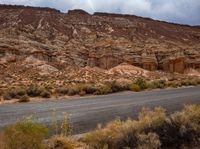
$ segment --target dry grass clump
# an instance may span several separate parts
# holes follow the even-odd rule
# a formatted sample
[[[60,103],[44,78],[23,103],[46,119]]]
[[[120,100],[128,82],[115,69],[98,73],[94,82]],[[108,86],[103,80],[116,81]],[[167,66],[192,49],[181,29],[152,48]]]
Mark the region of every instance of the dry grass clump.
[[[56,135],[58,136],[54,136],[47,141],[49,142],[46,142],[46,149],[77,149],[77,147],[79,147],[80,142],[79,144],[75,139],[73,139],[70,137],[63,136],[61,135]]]
[[[198,144],[200,140],[200,105],[191,105],[187,106],[180,112],[175,113],[167,117],[164,109],[159,107],[154,109],[155,110],[143,109],[139,115],[137,121],[132,120],[130,119],[124,122],[120,121],[121,120],[116,120],[107,124],[104,129],[97,129],[89,133],[84,136],[83,141],[88,145],[90,149],[100,149],[104,148],[109,149],[117,149],[130,148],[143,149],[143,148],[147,149],[151,149],[166,148],[166,147],[173,148],[181,148],[189,145],[193,146]]]

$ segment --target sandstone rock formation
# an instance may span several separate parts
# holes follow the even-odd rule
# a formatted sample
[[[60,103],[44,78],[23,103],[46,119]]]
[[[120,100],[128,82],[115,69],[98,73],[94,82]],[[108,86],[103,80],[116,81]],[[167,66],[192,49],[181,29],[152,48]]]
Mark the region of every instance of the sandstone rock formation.
[[[67,13],[63,13],[57,10],[48,8],[39,8],[19,6],[0,5],[0,67],[4,68],[8,64],[15,63],[22,66],[26,62],[26,58],[31,56],[38,60],[43,61],[59,70],[68,66],[83,67],[98,67],[104,69],[110,69],[124,63],[145,69],[151,71],[159,70],[174,73],[184,73],[185,70],[190,68],[198,70],[200,69],[200,26],[191,26],[175,24],[130,15],[126,15],[102,13],[95,13],[92,15],[82,10],[72,10]]]

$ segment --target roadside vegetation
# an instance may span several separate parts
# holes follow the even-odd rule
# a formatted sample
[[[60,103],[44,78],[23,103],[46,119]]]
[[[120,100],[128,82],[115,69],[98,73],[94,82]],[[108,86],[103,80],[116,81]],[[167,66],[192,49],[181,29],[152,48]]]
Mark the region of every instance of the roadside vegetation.
[[[0,96],[1,96],[3,100],[7,100],[18,99],[19,102],[26,102],[30,101],[30,98],[46,98],[68,96],[72,96],[79,95],[77,96],[94,95],[103,95],[124,91],[131,91],[138,92],[146,90],[170,88],[175,88],[185,86],[195,86],[200,85],[200,78],[194,78],[190,77],[188,78],[180,79],[174,78],[167,80],[156,79],[154,80],[149,80],[141,78],[138,78],[134,80],[130,83],[118,83],[114,81],[109,82],[105,82],[102,84],[98,85],[90,83],[80,83],[68,85],[62,85],[58,87],[54,87],[42,85],[32,84],[30,86],[12,87],[7,89],[1,90],[0,91]]]
[[[83,141],[88,145],[90,149],[121,149],[125,148],[138,149],[147,149],[170,148],[174,148],[181,149],[189,147],[194,147],[195,145],[199,146],[200,132],[200,105],[189,105],[184,108],[181,112],[177,112],[167,117],[165,109],[158,107],[152,110],[145,108],[142,111],[139,115],[137,120],[128,119],[127,121],[116,120],[109,123],[103,128],[94,130],[95,131],[90,132],[83,137]]]
[[[139,114],[137,120],[130,119],[130,118],[125,121],[118,119],[108,123],[103,127],[99,127],[94,130],[87,133],[78,138],[72,136],[72,123],[70,123],[70,116],[63,112],[62,118],[63,116],[62,122],[58,124],[56,120],[55,114],[53,111],[52,118],[52,122],[50,127],[48,129],[44,124],[40,124],[37,122],[37,118],[30,117],[9,126],[4,129],[0,136],[0,143],[3,149],[164,149],[168,148],[185,149],[194,148],[199,147],[200,143],[200,105],[186,105],[182,111],[173,113],[174,114],[168,115],[166,114],[166,110],[161,107],[157,107],[153,109],[143,108]],[[50,133],[52,137],[47,137]]]

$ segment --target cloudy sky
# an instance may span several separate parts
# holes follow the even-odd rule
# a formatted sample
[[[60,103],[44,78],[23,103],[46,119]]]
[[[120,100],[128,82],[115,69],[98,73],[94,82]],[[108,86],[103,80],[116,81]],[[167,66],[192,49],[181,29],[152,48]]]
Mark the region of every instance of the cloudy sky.
[[[41,6],[50,7],[58,9],[62,11],[62,12],[66,12],[70,9],[83,9],[91,13],[96,12],[110,12],[117,13],[132,14],[140,16],[149,17],[153,18],[154,19],[162,20],[179,23],[184,24],[196,25],[200,25],[200,0],[0,0],[1,5],[2,4],[18,4],[22,5]]]

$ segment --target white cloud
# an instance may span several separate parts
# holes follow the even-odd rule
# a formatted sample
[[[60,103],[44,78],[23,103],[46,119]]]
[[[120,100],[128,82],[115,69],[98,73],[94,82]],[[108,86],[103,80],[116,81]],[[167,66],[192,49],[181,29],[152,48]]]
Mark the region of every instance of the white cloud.
[[[196,24],[200,25],[200,1],[198,0],[104,0],[106,1],[98,0],[44,0],[0,0],[0,3],[9,4],[40,6],[52,7],[58,9],[65,12],[70,9],[83,9],[91,13],[98,11],[104,12],[125,13],[132,14],[147,17],[151,17],[155,19],[159,19],[162,20],[188,24]]]

